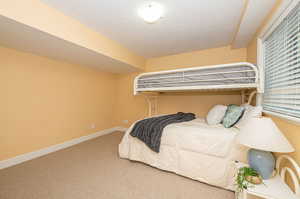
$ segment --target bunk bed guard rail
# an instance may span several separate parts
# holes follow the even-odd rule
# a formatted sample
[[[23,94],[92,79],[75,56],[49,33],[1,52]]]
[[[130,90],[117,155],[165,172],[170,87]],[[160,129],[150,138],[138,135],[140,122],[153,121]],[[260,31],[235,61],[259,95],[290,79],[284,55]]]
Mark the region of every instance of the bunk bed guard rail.
[[[179,91],[198,90],[241,89],[252,89],[254,88],[259,89],[259,77],[258,70],[256,66],[250,63],[244,62],[239,63],[196,67],[172,70],[155,72],[145,73],[139,75],[135,78],[134,85],[134,96],[141,92],[158,92]]]

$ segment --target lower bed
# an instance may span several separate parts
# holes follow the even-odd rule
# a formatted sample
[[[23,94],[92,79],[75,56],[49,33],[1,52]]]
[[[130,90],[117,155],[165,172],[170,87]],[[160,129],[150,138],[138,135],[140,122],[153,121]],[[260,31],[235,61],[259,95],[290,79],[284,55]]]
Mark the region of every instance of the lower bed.
[[[231,190],[234,190],[234,176],[235,172],[234,161],[236,160],[245,162],[246,158],[246,148],[236,143],[235,139],[238,132],[238,130],[234,128],[224,128],[222,124],[212,126],[207,124],[204,119],[199,118],[192,121],[168,125],[168,126],[164,128],[161,140],[160,152],[157,153],[148,148],[143,142],[136,138],[130,136],[131,129],[133,128],[134,124],[127,130],[119,146],[119,154],[121,158],[126,158],[131,160],[143,162],[157,168],[168,171],[216,186]]]

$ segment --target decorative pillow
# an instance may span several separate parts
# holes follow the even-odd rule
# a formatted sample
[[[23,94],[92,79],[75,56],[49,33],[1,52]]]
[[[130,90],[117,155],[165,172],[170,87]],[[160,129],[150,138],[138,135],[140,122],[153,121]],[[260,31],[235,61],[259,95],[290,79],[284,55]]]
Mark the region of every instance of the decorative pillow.
[[[221,105],[216,105],[212,107],[208,113],[206,117],[206,120],[209,125],[215,125],[221,123],[223,119],[227,109],[227,106]]]
[[[238,128],[241,128],[248,120],[254,117],[262,117],[262,106],[252,106],[247,104],[244,104],[240,106],[245,108],[245,111],[242,118],[234,125]]]
[[[234,105],[229,105],[226,112],[222,123],[225,128],[229,128],[235,125],[241,118],[242,117],[245,110],[245,108],[240,106]]]

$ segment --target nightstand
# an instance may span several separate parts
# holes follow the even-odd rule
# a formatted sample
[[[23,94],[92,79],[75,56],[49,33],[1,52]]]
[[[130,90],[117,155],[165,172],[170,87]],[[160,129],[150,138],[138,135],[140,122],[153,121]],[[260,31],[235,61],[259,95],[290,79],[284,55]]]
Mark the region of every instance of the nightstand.
[[[279,171],[277,175],[267,180],[263,180],[263,183],[249,188],[240,193],[236,193],[236,199],[247,199],[249,195],[256,196],[261,198],[270,199],[300,199],[300,190],[299,183],[300,173],[300,169],[296,162],[289,156],[285,155],[281,155],[276,162],[276,170]],[[295,190],[295,194],[285,182],[285,176],[287,171],[291,177],[294,184]],[[289,161],[294,168],[294,172],[291,168],[285,166],[281,168],[280,165],[283,160]],[[242,167],[249,165],[239,162],[235,162],[237,170]]]

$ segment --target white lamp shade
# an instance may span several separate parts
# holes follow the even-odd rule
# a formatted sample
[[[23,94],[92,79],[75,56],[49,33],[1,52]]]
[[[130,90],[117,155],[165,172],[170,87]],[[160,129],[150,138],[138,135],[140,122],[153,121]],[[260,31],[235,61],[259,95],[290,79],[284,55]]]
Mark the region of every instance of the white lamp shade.
[[[248,120],[246,124],[242,126],[239,133],[237,137],[237,141],[241,144],[251,148],[267,151],[276,152],[293,152],[294,150],[293,146],[289,142],[286,138],[281,132],[273,121],[269,118],[265,117],[259,118],[252,118]]]

